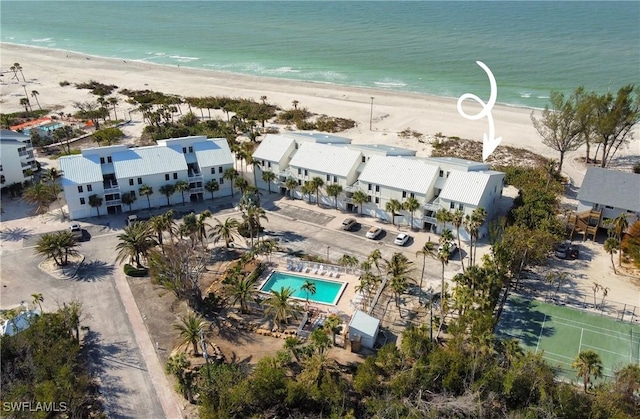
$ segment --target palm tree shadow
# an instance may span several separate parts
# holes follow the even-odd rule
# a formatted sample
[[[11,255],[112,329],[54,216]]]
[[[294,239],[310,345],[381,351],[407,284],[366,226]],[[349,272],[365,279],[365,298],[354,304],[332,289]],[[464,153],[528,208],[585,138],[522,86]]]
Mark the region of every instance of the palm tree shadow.
[[[113,273],[114,265],[103,261],[98,260],[94,260],[82,264],[78,270],[76,276],[73,278],[77,281],[82,281],[89,282],[102,280]]]
[[[0,240],[15,242],[24,239],[28,239],[32,236],[30,235],[31,230],[27,228],[21,227],[15,228],[8,228],[0,232]]]

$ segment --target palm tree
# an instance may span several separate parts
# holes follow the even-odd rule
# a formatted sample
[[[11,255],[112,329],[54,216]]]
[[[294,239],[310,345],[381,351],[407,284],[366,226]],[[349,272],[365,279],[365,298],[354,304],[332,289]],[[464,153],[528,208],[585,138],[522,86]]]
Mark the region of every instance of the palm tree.
[[[29,109],[30,103],[28,98],[21,98],[19,101],[20,105],[25,107],[25,111],[28,115],[29,111]]]
[[[342,324],[342,320],[339,316],[335,314],[330,314],[325,320],[323,325],[323,329],[325,332],[330,334],[332,338],[332,342],[333,346],[336,346],[336,335],[340,330],[340,325]]]
[[[175,232],[175,224],[173,220],[173,214],[171,214],[171,218],[167,217],[165,212],[165,214],[158,215],[151,217],[147,223],[148,227],[155,236],[156,234],[157,242],[161,247],[164,254],[163,235],[165,231],[172,230],[172,232]],[[174,212],[171,210],[167,212]]]
[[[114,120],[117,120],[116,106],[118,103],[118,99],[115,97],[109,97],[107,102],[113,106],[114,116]]]
[[[341,266],[350,267],[354,267],[358,266],[359,260],[354,256],[346,254],[342,254],[344,255],[338,260],[338,264]]]
[[[194,313],[189,313],[187,316],[180,319],[180,323],[172,325],[179,333],[179,346],[185,346],[185,352],[189,344],[193,346],[194,355],[198,355],[198,343],[201,331],[206,325],[205,321],[198,315]]]
[[[199,214],[196,221],[195,228],[196,232],[196,236],[205,250],[205,242],[207,238],[207,234],[206,229],[212,227],[205,220],[213,216],[210,210],[205,210]]]
[[[147,184],[143,184],[139,189],[139,195],[142,196],[146,196],[146,197],[148,201],[148,207],[150,210],[150,197],[153,193],[153,188]]]
[[[16,77],[15,78],[19,80],[17,77],[17,72],[21,72],[20,73],[22,76],[24,82],[26,82],[26,80],[22,71],[23,70],[22,66],[18,63],[17,62],[9,69],[12,71],[14,71],[14,75],[16,75]]]
[[[605,240],[604,245],[604,250],[609,254],[610,254],[611,261],[614,272],[614,274],[617,274],[613,257],[613,255],[617,253],[620,247],[620,243],[618,239],[615,237],[610,237]]]
[[[385,211],[392,215],[392,225],[396,226],[395,225],[395,217],[402,208],[402,204],[397,200],[395,199],[391,199],[386,203],[385,207]]]
[[[35,309],[36,304],[37,304],[39,308],[41,313],[42,313],[42,308],[41,304],[44,300],[43,295],[40,293],[35,293],[31,294],[32,298],[33,298],[32,303]]]
[[[309,309],[309,297],[310,295],[314,295],[316,292],[316,283],[313,281],[307,278],[301,287],[301,291],[304,291],[306,294],[306,310],[308,313]]]
[[[267,183],[268,189],[269,194],[271,194],[271,190],[270,188],[271,184],[277,177],[275,173],[271,171],[266,171],[262,173],[262,180]]]
[[[38,106],[40,110],[42,110],[41,106],[37,97],[39,94],[39,92],[35,90],[32,90],[31,95],[36,101]]]
[[[294,336],[289,336],[285,338],[285,342],[283,348],[290,351],[298,363],[300,361],[299,352],[299,348],[298,348],[303,342],[302,340]]]
[[[478,208],[474,209],[471,215],[472,225],[474,228],[475,236],[473,252],[473,263],[476,264],[477,243],[479,236],[479,231],[480,227],[484,224],[487,214],[484,208],[480,207],[476,207]]]
[[[223,175],[223,178],[229,180],[231,185],[231,197],[233,198],[234,191],[233,189],[235,181],[239,176],[239,173],[233,168],[228,168],[230,169],[226,169]]]
[[[52,189],[50,185],[40,182],[36,184],[27,188],[23,192],[22,199],[28,203],[37,205],[36,212],[38,214],[46,212],[48,209],[49,205],[55,198],[52,192]]]
[[[289,193],[289,195],[291,199],[295,199],[295,192],[298,186],[298,182],[295,178],[291,177],[288,177],[285,182],[285,186]]]
[[[577,376],[582,378],[585,394],[592,375],[596,379],[601,377],[603,369],[601,359],[598,353],[592,350],[585,350],[580,352],[574,361],[571,367],[577,370]]]
[[[423,265],[421,274],[420,285],[419,284],[421,296],[422,293],[422,288],[425,269],[426,263],[426,257],[428,256],[434,259],[438,259],[438,254],[435,242],[428,241],[423,245],[422,249],[416,252],[416,257],[421,254],[423,257]]]
[[[63,172],[54,167],[51,167],[51,168],[44,170],[42,174],[42,180],[46,181],[48,183],[54,183],[63,176]]]
[[[251,242],[251,247],[253,247],[254,232],[257,232],[258,237],[261,229],[261,225],[260,220],[263,219],[268,221],[265,210],[261,207],[257,205],[248,205],[243,211],[243,217],[247,226],[249,230]]]
[[[177,181],[174,187],[176,191],[181,193],[182,199],[182,203],[184,206],[185,202],[185,198],[184,193],[190,190],[190,184],[183,180],[178,180],[180,181]]]
[[[227,218],[223,223],[215,217],[215,221],[218,223],[213,227],[211,234],[208,236],[213,239],[215,244],[219,239],[224,239],[226,248],[230,248],[230,243],[234,241],[234,237],[239,238],[240,236],[237,230],[239,223],[237,219],[233,218]]]
[[[311,179],[311,183],[315,192],[316,198],[316,203],[319,207],[320,204],[319,199],[319,189],[323,187],[325,183],[323,179],[320,177],[316,176]]]
[[[414,197],[409,197],[402,205],[403,209],[409,212],[410,216],[410,228],[413,229],[414,227],[413,223],[414,217],[414,212],[420,208],[420,202]]]
[[[64,266],[68,264],[68,257],[78,255],[76,239],[70,231],[65,230],[53,233],[48,233],[41,236],[38,241],[35,248],[35,253],[48,259],[53,259],[57,266]]]
[[[353,194],[352,199],[352,201],[358,205],[360,211],[359,212],[361,216],[364,204],[369,201],[369,197],[364,191],[360,190],[358,190]]]
[[[311,201],[311,196],[313,193],[315,189],[312,182],[310,181],[305,181],[302,186],[301,189],[302,194],[308,196],[308,202],[310,205]]]
[[[463,263],[461,247],[460,232],[460,227],[462,226],[464,219],[464,211],[459,209],[454,212],[451,215],[450,221],[455,228],[456,232],[457,241],[459,252],[459,258],[462,268],[464,274],[465,268]]]
[[[626,213],[622,212],[619,216],[612,220],[613,230],[618,241],[622,243],[622,237],[625,231],[629,226],[627,215]],[[620,249],[619,254],[619,266],[621,266],[622,258],[622,252]]]
[[[271,289],[270,295],[267,299],[263,301],[265,315],[272,317],[275,325],[279,330],[284,325],[286,325],[290,317],[298,318],[296,313],[300,310],[296,303],[292,303],[290,300],[293,295],[294,291],[291,287],[284,287],[280,291]]]
[[[172,184],[165,184],[159,188],[159,192],[167,197],[167,204],[169,207],[170,203],[170,197],[176,190],[175,186]]]
[[[153,237],[154,233],[147,222],[135,222],[124,228],[124,232],[118,235],[119,243],[116,245],[117,255],[116,261],[124,261],[134,259],[136,264],[137,268],[142,268],[141,255],[146,258],[149,252],[157,243]]]
[[[435,217],[437,222],[442,224],[442,228],[443,230],[446,224],[446,223],[451,221],[451,214],[448,210],[444,208],[439,208],[435,215]]]
[[[131,192],[127,192],[123,193],[121,199],[123,204],[128,205],[130,213],[132,210],[132,205],[137,199],[136,195],[135,195],[132,190]]]
[[[339,195],[343,192],[343,188],[340,184],[334,183],[326,185],[326,189],[327,195],[328,195],[334,198],[335,205],[335,209],[338,209],[338,204],[337,200]]]
[[[212,179],[205,183],[204,186],[205,190],[211,193],[211,199],[214,199],[214,193],[218,191],[219,189],[219,184],[216,180]]]
[[[380,250],[378,249],[374,249],[369,255],[367,259],[367,260],[371,263],[376,267],[378,271],[378,275],[381,275],[380,262],[378,261],[382,260],[382,255]]]
[[[257,292],[256,286],[257,278],[253,275],[244,276],[236,275],[225,281],[224,288],[224,294],[230,299],[231,305],[240,304],[241,313],[245,314],[249,312],[248,302],[254,300]]]
[[[98,194],[93,194],[88,197],[88,201],[90,206],[97,209],[96,210],[99,218],[100,216],[99,208],[102,206],[103,202],[103,198],[97,195]]]
[[[452,234],[450,229],[446,229],[442,232],[440,243],[440,247],[437,253],[437,257],[441,262],[442,266],[441,281],[441,314],[440,323],[436,339],[439,337],[441,331],[444,324],[445,314],[445,306],[444,302],[445,294],[445,278],[444,280],[445,267],[449,261],[449,257],[451,249],[451,244]]]
[[[412,280],[409,275],[412,269],[409,267],[414,263],[401,253],[395,252],[390,260],[386,261],[387,267],[387,275],[390,280],[390,286],[395,297],[397,309],[398,308],[401,319],[402,315],[400,307],[400,297],[406,290],[408,286],[408,282]]]
[[[235,180],[234,186],[240,189],[242,195],[244,195],[246,190],[249,186],[249,182],[244,178],[240,177]]]

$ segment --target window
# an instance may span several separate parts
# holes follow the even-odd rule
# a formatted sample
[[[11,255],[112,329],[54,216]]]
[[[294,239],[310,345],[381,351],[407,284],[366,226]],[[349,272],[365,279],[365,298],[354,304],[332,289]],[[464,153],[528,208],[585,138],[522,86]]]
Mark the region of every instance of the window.
[[[85,205],[85,198],[81,197],[80,199],[80,203],[81,205]]]
[[[372,202],[372,197],[370,196],[368,196],[368,202]]]
[[[174,180],[178,179],[178,174],[177,173],[173,173],[173,178]]]
[[[170,180],[170,175],[169,174],[165,174],[165,179],[166,181]]]
[[[267,164],[268,168],[269,168],[273,167],[271,166],[271,162],[268,162]]]
[[[87,185],[87,190],[88,192],[92,192],[92,185],[88,184],[90,185]]]
[[[415,198],[415,194],[414,193],[410,193],[410,197],[413,198]]]
[[[614,209],[614,207],[613,206],[605,205],[605,208],[608,209]]]
[[[79,193],[83,193],[83,189],[82,185],[78,185],[78,191]]]
[[[444,176],[444,172],[443,170],[439,170],[439,177],[443,177]]]
[[[402,192],[402,197],[405,198],[407,197],[407,192],[405,191]]]
[[[370,184],[368,184],[368,190],[371,191],[372,189],[372,185]]]
[[[459,204],[458,207],[459,210],[462,211],[464,210],[464,208],[463,204]]]
[[[378,204],[379,204],[379,197],[375,197],[375,203]]]
[[[299,178],[298,180],[298,185],[301,186],[302,184],[301,180]]]
[[[304,175],[307,176],[308,176],[308,171],[306,168],[304,171]]]
[[[300,168],[298,168],[297,171],[298,175],[302,175],[300,174],[302,173]]]
[[[188,149],[189,153],[193,153],[193,148],[191,145]]]
[[[137,182],[139,186],[140,185],[142,184],[142,178],[138,177],[140,178],[137,178]]]
[[[107,157],[107,162],[110,163],[112,163],[112,157],[110,156]]]
[[[212,167],[211,170],[211,174],[215,174],[215,168]]]
[[[455,204],[456,203],[452,202],[450,204],[450,209],[455,209]]]
[[[186,147],[183,147],[182,150],[183,154],[186,154],[187,152],[187,151]]]
[[[331,179],[331,177],[328,173],[326,176],[326,180],[328,183]]]
[[[223,185],[224,183],[224,178],[222,177],[220,178],[219,179],[219,185]]]
[[[129,185],[132,186],[134,185],[134,179],[129,179]]]
[[[220,174],[223,173],[223,168],[221,165],[218,170],[219,175]]]
[[[450,174],[449,170],[448,172],[447,170],[446,177],[447,178],[448,178]]]
[[[104,157],[100,157],[100,164],[105,164],[105,160]]]
[[[366,157],[364,156],[362,156],[361,161],[363,163],[367,162],[366,161]]]
[[[333,182],[336,183],[337,183],[337,176],[333,176]]]
[[[378,185],[376,185],[375,190],[376,192],[380,192],[380,186]]]

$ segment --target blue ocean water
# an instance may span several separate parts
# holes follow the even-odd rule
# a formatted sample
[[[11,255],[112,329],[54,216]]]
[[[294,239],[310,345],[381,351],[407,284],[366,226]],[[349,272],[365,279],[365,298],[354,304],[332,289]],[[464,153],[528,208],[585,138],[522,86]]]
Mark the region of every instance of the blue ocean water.
[[[640,2],[571,2],[567,1],[465,2],[400,2],[298,1],[294,2],[140,1],[4,1],[0,3],[0,41],[73,51],[94,55],[255,75],[456,97],[470,91],[485,99],[490,91],[487,76],[474,62],[479,59],[490,67],[498,83],[498,102],[525,107],[544,107],[552,90],[570,92],[581,85],[601,93],[640,81]]]

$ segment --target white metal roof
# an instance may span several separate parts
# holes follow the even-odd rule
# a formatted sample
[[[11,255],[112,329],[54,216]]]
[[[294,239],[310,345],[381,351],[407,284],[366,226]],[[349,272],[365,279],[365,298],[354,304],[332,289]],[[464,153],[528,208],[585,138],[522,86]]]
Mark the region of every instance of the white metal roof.
[[[279,162],[287,151],[295,141],[291,138],[285,136],[272,134],[267,134],[253,154],[253,158],[257,160],[263,160],[273,162]]]
[[[356,310],[351,319],[349,324],[349,328],[351,331],[356,330],[360,332],[360,334],[375,338],[377,334],[380,324],[380,320],[365,313],[364,311]]]
[[[233,164],[233,158],[228,143],[226,139],[209,139],[204,141],[195,143],[193,145],[194,152],[197,160],[200,167],[209,167]]]
[[[369,183],[421,194],[425,194],[431,187],[437,176],[439,168],[420,159],[397,157],[389,157],[373,156],[367,162],[359,178],[360,183]]]
[[[383,144],[351,144],[347,147],[357,150],[362,150],[365,154],[369,152],[374,154],[390,156],[415,156],[416,150],[404,148]]]
[[[461,170],[468,171],[472,171],[489,170],[490,165],[485,163],[468,160],[455,157],[429,157],[424,159],[424,160],[432,162],[435,164],[449,168],[457,167]]]
[[[352,139],[333,135],[323,132],[294,131],[284,133],[282,135],[296,140],[300,143],[309,141],[317,143],[334,144],[350,144]]]
[[[129,149],[125,151],[114,153],[112,156],[116,177],[121,179],[126,178],[130,178],[172,172],[187,171],[187,164],[185,158],[181,151],[169,147],[161,146],[152,146],[150,147],[142,147]]]
[[[73,155],[59,158],[60,169],[63,174],[63,185],[66,186],[99,182],[103,182],[103,175],[102,170],[98,156],[94,156]]]
[[[359,151],[349,149],[344,146],[321,144],[311,142],[301,143],[298,150],[290,162],[290,166],[297,167],[323,173],[344,177],[348,175],[350,171],[360,163],[361,155]]]
[[[488,182],[491,176],[505,176],[500,172],[491,171],[477,172],[471,171],[469,172],[457,170],[452,170],[449,175],[439,196],[442,199],[476,206],[479,204]]]

